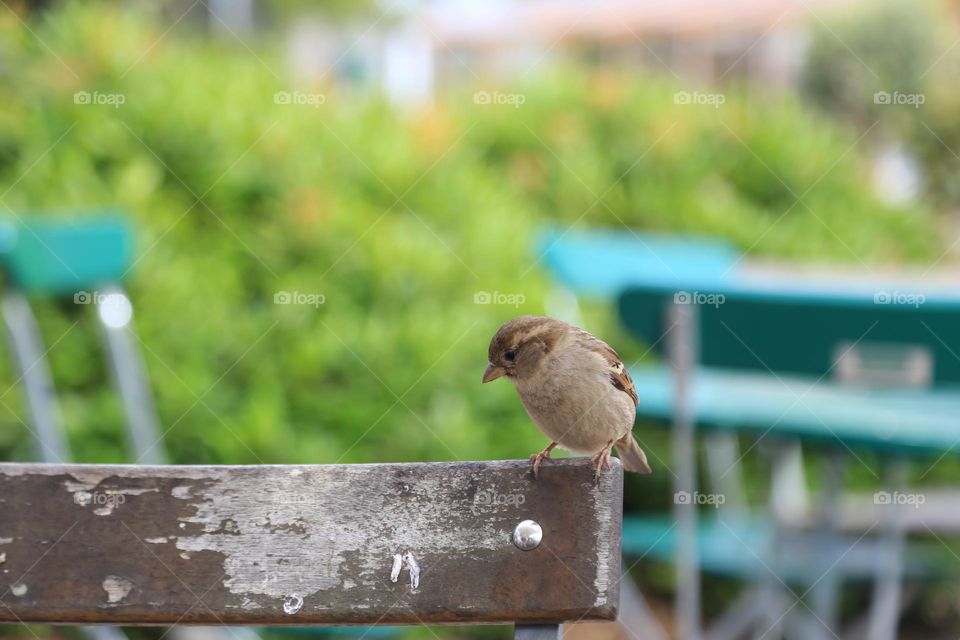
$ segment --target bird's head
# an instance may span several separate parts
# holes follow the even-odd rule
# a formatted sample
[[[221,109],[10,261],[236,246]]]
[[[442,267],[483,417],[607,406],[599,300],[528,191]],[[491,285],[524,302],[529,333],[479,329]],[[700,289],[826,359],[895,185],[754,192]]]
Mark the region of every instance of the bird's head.
[[[503,376],[514,381],[528,379],[535,375],[544,359],[553,349],[568,327],[565,323],[548,317],[523,316],[514,319],[501,326],[490,342],[488,350],[488,365],[483,375],[482,382],[486,383]]]

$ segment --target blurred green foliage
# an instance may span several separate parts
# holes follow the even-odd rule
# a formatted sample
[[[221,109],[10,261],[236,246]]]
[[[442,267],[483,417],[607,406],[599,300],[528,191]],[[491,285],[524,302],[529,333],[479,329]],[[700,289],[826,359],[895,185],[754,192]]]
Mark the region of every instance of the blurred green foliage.
[[[931,1],[883,0],[875,3],[862,3],[849,12],[819,24],[814,30],[804,69],[803,87],[806,97],[836,117],[847,118],[863,131],[867,146],[894,142],[901,143],[920,162],[925,199],[937,208],[954,209],[960,204],[960,181],[957,169],[960,164],[960,93],[957,89],[957,79],[960,74],[956,4]],[[883,103],[878,94],[901,95],[901,103]]]
[[[657,78],[547,71],[532,84],[495,90],[523,94],[522,106],[476,104],[471,90],[453,91],[432,109],[401,113],[388,108],[373,95],[328,86],[294,87],[284,78],[279,56],[165,32],[161,26],[101,5],[70,4],[26,28],[8,11],[1,15],[0,193],[13,212],[46,212],[120,205],[130,211],[140,229],[139,258],[129,283],[168,445],[176,462],[346,462],[521,457],[543,444],[507,384],[480,387],[487,340],[501,322],[518,313],[542,313],[547,282],[531,246],[543,223],[697,231],[729,238],[751,254],[870,263],[925,260],[940,252],[928,212],[883,206],[868,193],[853,135],[785,98],[746,101],[733,91],[721,107],[674,104],[675,86]],[[117,402],[104,388],[105,369],[87,309],[65,301],[41,301],[40,313],[57,384],[76,457],[87,462],[125,460]],[[17,392],[4,397],[0,451],[7,459],[29,457]],[[590,325],[629,356],[640,353],[611,322],[606,308],[589,312]],[[473,304],[476,291],[515,293],[526,297],[520,307]],[[324,295],[321,306],[273,304],[277,291]],[[320,106],[275,103],[275,92],[324,95]],[[74,103],[79,91],[125,97],[122,106]],[[13,384],[8,358],[3,358],[3,388]]]
[[[881,0],[862,6],[815,26],[804,71],[803,86],[809,96],[827,110],[854,117],[863,127],[881,119],[902,126],[914,119],[916,111],[912,106],[886,104],[875,99],[878,93],[918,94],[924,91],[926,75],[939,54],[936,39],[938,17],[931,2],[906,2],[902,0]]]

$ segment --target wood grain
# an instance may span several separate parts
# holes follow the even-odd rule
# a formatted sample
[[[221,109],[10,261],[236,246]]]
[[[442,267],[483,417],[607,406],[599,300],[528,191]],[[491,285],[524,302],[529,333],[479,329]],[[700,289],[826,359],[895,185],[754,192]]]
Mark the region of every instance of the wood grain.
[[[535,481],[526,461],[322,466],[132,466],[0,464],[0,622],[144,624],[393,624],[495,622],[551,623],[582,619],[614,619],[619,598],[622,470],[617,461],[596,486],[586,458],[548,461]],[[543,527],[543,543],[533,551],[521,551],[510,541],[515,524],[533,518]]]

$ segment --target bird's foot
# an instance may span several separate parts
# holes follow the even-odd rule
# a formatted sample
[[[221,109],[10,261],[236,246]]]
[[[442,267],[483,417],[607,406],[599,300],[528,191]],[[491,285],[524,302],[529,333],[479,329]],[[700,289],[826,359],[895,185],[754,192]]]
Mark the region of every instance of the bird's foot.
[[[599,483],[603,468],[611,469],[610,461],[611,453],[614,443],[611,439],[601,451],[594,456],[591,460],[594,465],[594,477],[595,483]]]
[[[549,460],[551,452],[558,444],[557,442],[553,442],[539,453],[533,454],[529,457],[532,467],[534,478],[538,478],[539,468],[543,460]]]

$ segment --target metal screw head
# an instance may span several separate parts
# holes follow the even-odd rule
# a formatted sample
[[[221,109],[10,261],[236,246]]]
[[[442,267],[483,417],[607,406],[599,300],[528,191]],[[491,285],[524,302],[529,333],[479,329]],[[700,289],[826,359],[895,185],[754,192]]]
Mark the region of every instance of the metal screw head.
[[[296,594],[294,594],[284,599],[283,605],[283,609],[286,614],[291,615],[296,614],[302,607],[304,602],[303,598]]]
[[[513,543],[520,549],[526,551],[532,550],[538,547],[542,540],[543,534],[541,526],[536,521],[530,520],[524,520],[515,527],[513,534]]]

